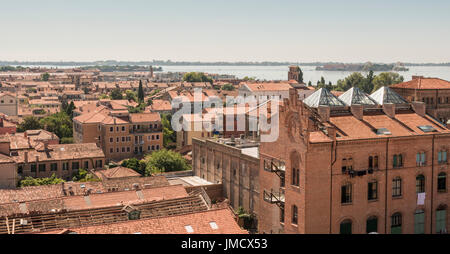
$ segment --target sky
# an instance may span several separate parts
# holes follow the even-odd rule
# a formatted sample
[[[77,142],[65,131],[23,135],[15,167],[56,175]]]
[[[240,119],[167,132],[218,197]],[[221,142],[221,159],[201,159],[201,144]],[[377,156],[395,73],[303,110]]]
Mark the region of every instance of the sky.
[[[0,0],[0,60],[39,61],[85,61],[108,60],[146,61],[155,60],[190,61],[281,61],[303,62],[324,61],[353,62],[398,62],[432,63],[450,62],[450,1],[446,0],[369,0],[312,0],[308,1],[298,0],[157,0],[88,0],[32,0],[12,1]]]

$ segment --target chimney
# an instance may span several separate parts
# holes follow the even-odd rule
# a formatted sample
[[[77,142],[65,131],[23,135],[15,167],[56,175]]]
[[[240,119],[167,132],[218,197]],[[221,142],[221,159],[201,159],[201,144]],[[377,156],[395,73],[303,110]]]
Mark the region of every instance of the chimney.
[[[49,151],[48,150],[49,141],[47,140],[46,140],[42,143],[44,143],[44,147],[45,151]]]
[[[350,106],[351,112],[355,118],[359,119],[357,120],[362,120],[363,118],[363,105],[357,104]]]
[[[386,115],[391,118],[395,118],[395,104],[389,103],[387,103],[383,105],[383,110]]]
[[[318,113],[324,122],[325,122],[329,121],[330,117],[330,107],[326,106],[319,106],[318,109]]]
[[[27,165],[28,162],[28,151],[25,151],[24,154],[24,160]]]
[[[414,101],[416,102],[412,102],[412,107],[416,114],[420,115],[421,116],[425,116],[426,108],[426,104],[422,102]]]
[[[329,137],[334,140],[336,140],[336,130],[335,128],[331,126],[327,126],[327,130],[328,136]]]

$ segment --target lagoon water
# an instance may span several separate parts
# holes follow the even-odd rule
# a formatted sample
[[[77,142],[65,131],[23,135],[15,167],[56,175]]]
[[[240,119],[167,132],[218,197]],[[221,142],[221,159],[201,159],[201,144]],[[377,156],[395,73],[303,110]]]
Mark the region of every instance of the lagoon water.
[[[287,80],[288,69],[289,66],[282,65],[278,66],[197,66],[191,65],[181,66],[163,66],[163,72],[201,72],[221,74],[227,74],[234,75],[239,78],[249,77],[253,77],[260,80]],[[450,81],[450,66],[406,66],[410,70],[406,72],[397,72],[403,76],[405,81],[411,80],[413,75],[418,75],[428,77],[436,77]],[[311,81],[313,85],[323,76],[328,84],[330,80],[334,85],[339,79],[343,79],[351,74],[353,72],[343,71],[316,71],[316,66],[300,66],[304,74],[304,81],[306,82]],[[68,68],[81,67],[79,66],[43,66],[41,67],[58,68]],[[361,74],[366,75],[366,72]],[[375,72],[377,75],[379,72]]]
[[[243,78],[246,76],[262,80],[287,80],[288,66],[162,66],[164,72],[185,72],[198,71],[210,73],[225,74],[229,74],[234,75],[239,78]],[[436,77],[450,81],[450,66],[408,66],[409,71],[403,72],[397,72],[403,76],[405,81],[411,80],[413,75],[418,75],[428,77]],[[311,81],[314,85],[323,76],[328,84],[329,80],[334,84],[340,79],[345,78],[353,72],[339,71],[316,71],[316,66],[300,66],[304,74],[304,81],[306,82]],[[379,72],[375,72],[377,75]]]

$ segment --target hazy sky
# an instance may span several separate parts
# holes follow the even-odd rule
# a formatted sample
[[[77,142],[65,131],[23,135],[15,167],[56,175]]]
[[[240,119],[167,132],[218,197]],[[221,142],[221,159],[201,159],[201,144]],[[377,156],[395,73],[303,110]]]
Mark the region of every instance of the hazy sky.
[[[0,60],[84,61],[99,60],[143,60],[232,61],[333,61],[356,62],[366,61],[383,62],[450,62],[450,0],[444,0],[357,0],[291,0],[268,1],[264,0],[155,0],[72,0],[8,1],[0,0]]]

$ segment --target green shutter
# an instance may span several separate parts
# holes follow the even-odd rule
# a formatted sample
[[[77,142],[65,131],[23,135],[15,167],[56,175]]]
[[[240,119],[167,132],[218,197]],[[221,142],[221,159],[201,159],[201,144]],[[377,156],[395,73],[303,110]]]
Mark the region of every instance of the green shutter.
[[[446,228],[446,210],[439,210],[437,211],[436,212],[436,232],[438,233],[443,232]]]
[[[352,234],[352,223],[348,222],[344,222],[346,223],[341,223],[340,228],[340,234]]]
[[[372,218],[367,220],[366,229],[367,233],[373,233],[378,231],[377,227],[378,225],[378,219],[376,218]]]
[[[417,234],[423,234],[425,233],[424,224],[425,215],[423,211],[420,212],[415,214],[414,219],[414,233]]]

